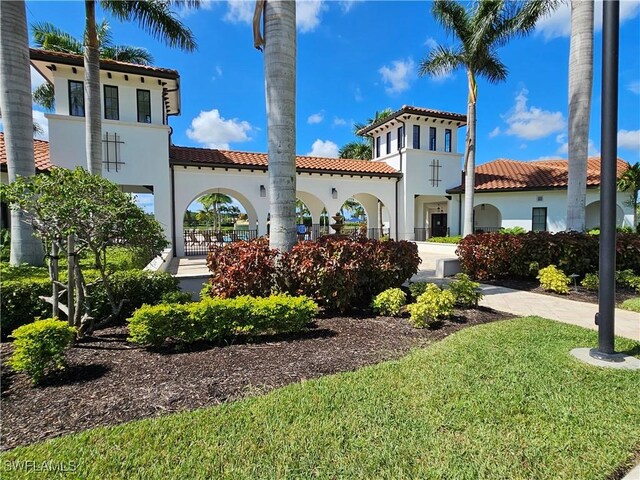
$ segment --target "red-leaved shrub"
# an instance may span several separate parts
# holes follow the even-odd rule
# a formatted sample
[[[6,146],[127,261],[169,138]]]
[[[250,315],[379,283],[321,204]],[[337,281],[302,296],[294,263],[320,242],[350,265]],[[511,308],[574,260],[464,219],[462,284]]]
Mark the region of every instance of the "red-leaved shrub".
[[[275,290],[295,295],[305,295],[313,299],[326,310],[343,312],[353,307],[368,306],[375,295],[389,288],[398,287],[417,272],[420,261],[415,243],[405,241],[392,241],[382,242],[361,237],[326,236],[316,241],[306,241],[296,244],[290,252],[280,255],[277,261],[276,251],[268,248],[267,241],[263,239],[213,248],[209,254],[208,265],[212,273],[210,292],[214,296],[231,297],[244,294],[257,295],[267,295]]]
[[[567,274],[575,273],[581,276],[598,270],[599,248],[599,236],[573,232],[550,233],[546,232],[529,232],[521,235],[511,235],[499,233],[489,233],[470,235],[461,240],[456,251],[464,272],[479,280],[514,277],[535,277],[539,269],[552,264],[556,265]],[[617,270],[631,269],[640,274],[640,238],[639,234],[617,233]]]

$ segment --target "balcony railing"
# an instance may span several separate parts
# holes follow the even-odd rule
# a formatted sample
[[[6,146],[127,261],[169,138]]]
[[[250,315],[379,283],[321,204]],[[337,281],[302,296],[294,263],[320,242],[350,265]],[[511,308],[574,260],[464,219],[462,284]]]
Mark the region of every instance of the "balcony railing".
[[[484,233],[495,233],[500,231],[501,227],[493,227],[481,226],[478,226],[474,227],[474,232],[475,234]]]
[[[244,241],[257,238],[257,229],[249,230],[243,229],[235,230],[184,230],[184,247],[186,256],[207,255],[209,251],[209,245],[215,245],[222,246],[228,243],[239,241]]]

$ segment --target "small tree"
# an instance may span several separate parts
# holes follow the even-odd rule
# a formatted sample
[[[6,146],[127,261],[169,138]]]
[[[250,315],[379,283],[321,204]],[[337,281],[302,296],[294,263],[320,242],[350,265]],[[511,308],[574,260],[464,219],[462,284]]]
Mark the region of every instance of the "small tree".
[[[620,191],[628,191],[630,196],[629,200],[625,203],[633,209],[633,227],[638,229],[638,211],[639,203],[638,198],[640,194],[640,162],[636,162],[634,165],[630,165],[620,177],[617,182],[617,186]]]
[[[3,186],[5,197],[12,207],[22,211],[27,222],[31,224],[39,237],[52,247],[55,256],[66,252],[70,260],[69,279],[66,285],[57,280],[57,259],[51,258],[49,271],[53,286],[53,296],[45,299],[68,316],[70,324],[76,326],[81,333],[93,331],[94,323],[91,307],[91,299],[80,263],[74,260],[80,254],[88,252],[95,264],[112,310],[111,316],[101,320],[100,326],[105,325],[121,311],[123,301],[116,303],[110,283],[106,260],[106,247],[116,244],[134,249],[145,255],[158,255],[168,244],[164,237],[161,225],[137,206],[129,195],[121,191],[117,185],[103,178],[91,175],[84,169],[79,167],[74,170],[53,167],[49,175],[38,175],[34,177],[20,177],[10,185]],[[61,304],[59,299],[67,291],[67,305]]]

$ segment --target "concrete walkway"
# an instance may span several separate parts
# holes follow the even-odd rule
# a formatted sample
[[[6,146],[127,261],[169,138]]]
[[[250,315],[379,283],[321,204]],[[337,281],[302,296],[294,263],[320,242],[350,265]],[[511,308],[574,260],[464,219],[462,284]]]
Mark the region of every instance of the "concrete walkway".
[[[599,329],[594,322],[595,315],[598,310],[598,305],[584,302],[574,301],[553,296],[489,285],[482,285],[482,289],[485,296],[479,304],[500,311],[526,316],[533,315],[542,317],[595,330]],[[615,334],[624,337],[640,341],[640,313],[619,309],[615,309]]]

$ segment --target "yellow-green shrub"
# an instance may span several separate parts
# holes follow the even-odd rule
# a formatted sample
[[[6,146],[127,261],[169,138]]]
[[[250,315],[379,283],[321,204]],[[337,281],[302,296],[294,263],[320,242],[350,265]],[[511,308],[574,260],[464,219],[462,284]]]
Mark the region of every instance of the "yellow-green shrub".
[[[567,295],[569,291],[570,278],[566,275],[554,265],[549,265],[549,266],[539,270],[537,278],[540,280],[541,287],[545,290]]]
[[[480,287],[480,283],[472,281],[469,276],[463,273],[460,273],[455,276],[455,280],[449,283],[449,290],[454,295],[456,304],[462,307],[467,308],[473,307],[477,305],[478,301],[482,299],[483,295],[479,289]]]
[[[75,329],[66,322],[50,318],[24,325],[14,330],[11,336],[14,340],[14,351],[8,363],[16,371],[22,371],[29,375],[34,383],[38,383],[43,377],[49,367],[56,369],[64,368],[64,351],[71,346],[75,337]]]
[[[581,285],[587,289],[593,291],[597,291],[599,288],[599,277],[597,273],[587,273],[584,278],[581,282]]]
[[[424,328],[434,323],[440,319],[451,315],[455,304],[455,297],[449,290],[441,290],[436,284],[428,284],[424,292],[417,298],[417,302],[406,307],[410,314],[410,320],[413,325],[418,328]]]
[[[406,294],[399,288],[391,288],[382,292],[375,297],[372,304],[373,309],[377,314],[391,316],[399,316],[403,307],[406,303]]]
[[[217,341],[233,335],[248,334],[252,335],[296,332],[304,328],[314,317],[317,311],[317,305],[307,297],[292,297],[285,294],[281,294],[263,298],[244,296],[228,299],[215,297],[187,304],[164,304],[153,306],[146,305],[136,311],[128,321],[130,333],[129,341],[141,344],[158,346],[168,339],[173,339],[186,343],[202,340]]]

